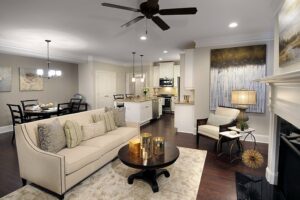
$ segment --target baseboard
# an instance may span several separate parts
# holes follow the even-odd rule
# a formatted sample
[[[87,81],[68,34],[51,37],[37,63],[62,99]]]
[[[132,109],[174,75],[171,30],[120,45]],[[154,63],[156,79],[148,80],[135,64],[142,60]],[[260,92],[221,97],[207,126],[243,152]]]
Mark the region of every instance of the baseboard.
[[[11,125],[7,126],[4,126],[0,127],[0,134],[9,133],[7,132],[12,132],[13,130],[13,126]]]
[[[268,166],[266,169],[266,178],[269,183],[273,185],[277,185],[278,177],[278,173],[275,173],[275,174],[271,172],[271,171]]]
[[[254,137],[255,135],[256,142],[261,143],[269,143],[269,139],[268,135],[256,134],[254,132]],[[253,142],[253,140],[250,135],[249,135],[246,140],[246,141]],[[244,139],[246,135],[243,135],[241,139],[241,140],[245,140]]]

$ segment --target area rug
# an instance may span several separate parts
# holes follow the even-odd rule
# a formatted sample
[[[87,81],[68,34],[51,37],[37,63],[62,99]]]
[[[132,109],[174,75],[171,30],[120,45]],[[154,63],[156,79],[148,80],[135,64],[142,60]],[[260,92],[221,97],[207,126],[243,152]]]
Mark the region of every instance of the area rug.
[[[132,185],[127,184],[127,177],[132,174],[137,172],[137,170],[130,168],[125,165],[118,159],[108,164],[65,194],[65,200],[122,200],[126,199],[131,200],[152,200],[156,199],[185,200],[192,200],[196,199],[207,152],[205,151],[179,147],[180,155],[177,161],[172,165],[166,168],[170,171],[171,176],[168,178],[161,176],[158,178],[159,192],[153,193],[150,186],[142,181],[135,179]],[[40,190],[33,186],[27,185],[2,198],[5,200],[38,200],[42,199],[49,200],[53,200],[57,199],[53,196]]]

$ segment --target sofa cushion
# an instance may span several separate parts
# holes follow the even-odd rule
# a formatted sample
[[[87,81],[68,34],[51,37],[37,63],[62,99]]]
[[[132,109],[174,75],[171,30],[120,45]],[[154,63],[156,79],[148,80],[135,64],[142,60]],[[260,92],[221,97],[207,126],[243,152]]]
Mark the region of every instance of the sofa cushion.
[[[208,125],[212,125],[217,126],[228,124],[232,122],[232,121],[236,119],[229,116],[216,115],[211,113],[210,112],[209,117],[207,123]]]
[[[85,141],[95,137],[100,136],[106,134],[105,130],[106,131],[105,123],[103,120],[96,123],[86,124],[88,125],[84,125],[80,128],[82,128],[83,140]]]
[[[68,148],[72,148],[78,145],[82,140],[82,133],[80,125],[75,121],[67,120],[64,126],[65,136],[66,134],[67,146]]]
[[[65,172],[67,175],[72,173],[80,169],[101,157],[101,154],[98,148],[94,147],[86,146],[77,146],[71,149],[67,148],[66,148],[56,153],[65,157]]]
[[[125,113],[126,109],[125,107],[117,108],[119,107],[115,108],[110,108],[106,107],[105,110],[108,111],[112,111],[113,113],[114,119],[116,126],[120,127],[124,127],[126,126]]]
[[[218,126],[208,125],[202,125],[198,127],[198,133],[202,133],[200,134],[213,138],[217,140],[219,139],[219,128]]]
[[[123,142],[127,142],[128,141],[139,134],[139,130],[137,128],[131,127],[119,127],[119,128],[108,133],[110,135],[117,135],[121,137]]]
[[[40,147],[42,150],[47,151],[52,153],[56,153],[62,149],[65,148],[66,144],[66,139],[64,131],[58,119],[54,119],[52,122],[44,123],[39,123],[38,126],[38,135]]]
[[[107,134],[90,139],[91,140],[84,141],[79,145],[82,146],[87,146],[91,147],[98,148],[101,155],[103,155],[108,152],[119,146],[124,143],[123,138],[119,135],[112,135],[108,133],[109,134]]]

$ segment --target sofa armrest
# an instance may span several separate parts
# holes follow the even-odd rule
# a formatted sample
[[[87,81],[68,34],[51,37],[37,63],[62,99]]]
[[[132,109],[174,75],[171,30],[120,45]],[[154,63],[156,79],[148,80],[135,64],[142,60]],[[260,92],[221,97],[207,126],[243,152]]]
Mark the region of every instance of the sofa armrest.
[[[129,127],[139,128],[140,130],[140,126],[139,123],[135,122],[126,122],[126,126]]]
[[[236,126],[237,122],[235,119],[233,122],[232,120],[232,122],[228,124],[222,125],[219,126],[219,132],[228,131],[228,128],[231,127]]]
[[[64,156],[59,155],[44,151],[34,145],[27,133],[25,124],[16,126],[16,142],[18,158],[20,175],[22,178],[41,186],[45,188],[58,194],[63,194],[65,191],[65,160]]]
[[[196,124],[196,134],[198,134],[198,126],[205,125],[207,124],[208,118],[204,118],[206,119],[197,119]]]

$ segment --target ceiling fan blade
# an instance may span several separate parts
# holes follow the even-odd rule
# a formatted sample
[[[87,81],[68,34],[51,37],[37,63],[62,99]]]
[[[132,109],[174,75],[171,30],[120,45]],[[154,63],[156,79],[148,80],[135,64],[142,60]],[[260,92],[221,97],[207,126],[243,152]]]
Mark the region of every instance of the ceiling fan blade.
[[[160,17],[156,16],[155,15],[152,19],[152,21],[156,24],[164,31],[169,29],[170,28],[169,25],[166,24]]]
[[[121,27],[128,27],[135,23],[136,23],[144,18],[144,16],[140,16],[122,25]]]
[[[102,6],[114,8],[120,9],[127,10],[135,12],[140,12],[140,9],[133,8],[124,6],[118,5],[107,3],[101,3]]]
[[[165,9],[161,9],[159,12],[160,15],[189,15],[196,14],[197,12],[197,8],[195,7],[191,7],[189,8],[181,8]]]

